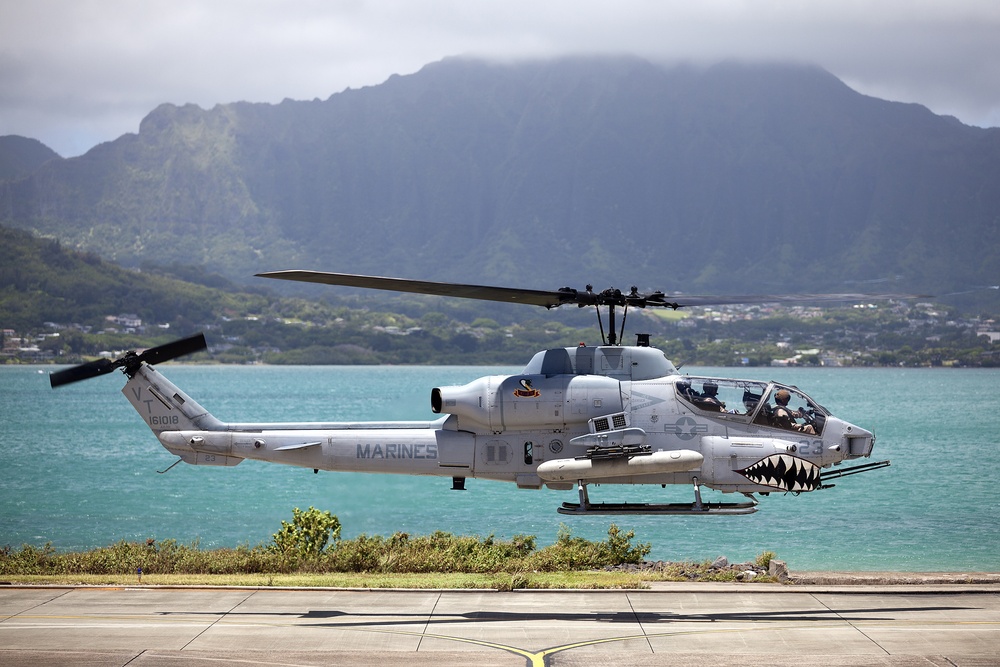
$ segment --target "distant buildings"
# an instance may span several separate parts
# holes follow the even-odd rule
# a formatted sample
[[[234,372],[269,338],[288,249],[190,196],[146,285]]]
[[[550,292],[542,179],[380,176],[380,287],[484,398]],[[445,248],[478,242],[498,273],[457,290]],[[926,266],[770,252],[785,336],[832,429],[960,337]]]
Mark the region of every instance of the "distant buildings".
[[[121,327],[121,331],[125,333],[144,333],[145,331],[141,318],[135,314],[122,314],[118,315],[108,315],[105,320]]]

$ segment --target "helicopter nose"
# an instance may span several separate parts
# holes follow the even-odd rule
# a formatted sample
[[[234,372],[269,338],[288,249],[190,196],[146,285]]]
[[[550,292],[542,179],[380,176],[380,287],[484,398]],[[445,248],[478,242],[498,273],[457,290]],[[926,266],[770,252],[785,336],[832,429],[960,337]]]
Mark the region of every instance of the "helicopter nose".
[[[858,426],[849,423],[845,423],[843,439],[843,451],[847,458],[854,458],[867,457],[871,455],[875,441],[875,437],[872,432]]]

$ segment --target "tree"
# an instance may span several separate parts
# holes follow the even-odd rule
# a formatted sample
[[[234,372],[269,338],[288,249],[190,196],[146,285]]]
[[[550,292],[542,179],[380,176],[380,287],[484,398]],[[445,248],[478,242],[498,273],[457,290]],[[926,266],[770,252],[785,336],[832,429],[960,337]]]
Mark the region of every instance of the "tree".
[[[335,542],[340,539],[341,527],[339,519],[328,511],[320,511],[311,506],[305,512],[294,507],[292,523],[282,521],[281,529],[273,535],[273,549],[288,558],[307,560],[315,560],[324,554],[331,539]]]

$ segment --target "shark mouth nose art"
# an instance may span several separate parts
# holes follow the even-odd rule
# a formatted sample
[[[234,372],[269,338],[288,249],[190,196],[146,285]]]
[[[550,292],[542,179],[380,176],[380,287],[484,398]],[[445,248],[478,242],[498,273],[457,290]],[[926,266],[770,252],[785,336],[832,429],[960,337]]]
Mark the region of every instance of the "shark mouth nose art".
[[[820,486],[820,468],[808,461],[786,454],[776,454],[767,457],[737,472],[755,483],[786,491],[795,492],[813,491]]]

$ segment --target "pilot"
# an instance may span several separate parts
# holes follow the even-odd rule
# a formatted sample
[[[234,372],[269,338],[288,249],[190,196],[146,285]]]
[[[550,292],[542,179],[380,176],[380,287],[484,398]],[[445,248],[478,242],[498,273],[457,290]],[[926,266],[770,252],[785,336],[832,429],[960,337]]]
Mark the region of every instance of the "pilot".
[[[779,389],[775,394],[775,398],[776,406],[773,412],[774,424],[779,427],[794,430],[808,434],[815,435],[815,430],[813,426],[809,424],[800,424],[795,420],[803,416],[801,410],[792,411],[787,407],[790,400],[790,391],[783,389]]]
[[[689,381],[679,381],[676,386],[679,394],[685,399],[692,402],[696,401],[698,397],[698,393],[693,390]]]
[[[725,404],[717,397],[718,389],[718,385],[713,382],[705,382],[703,385],[703,391],[701,395],[697,400],[698,406],[705,410],[723,412],[725,411]]]

